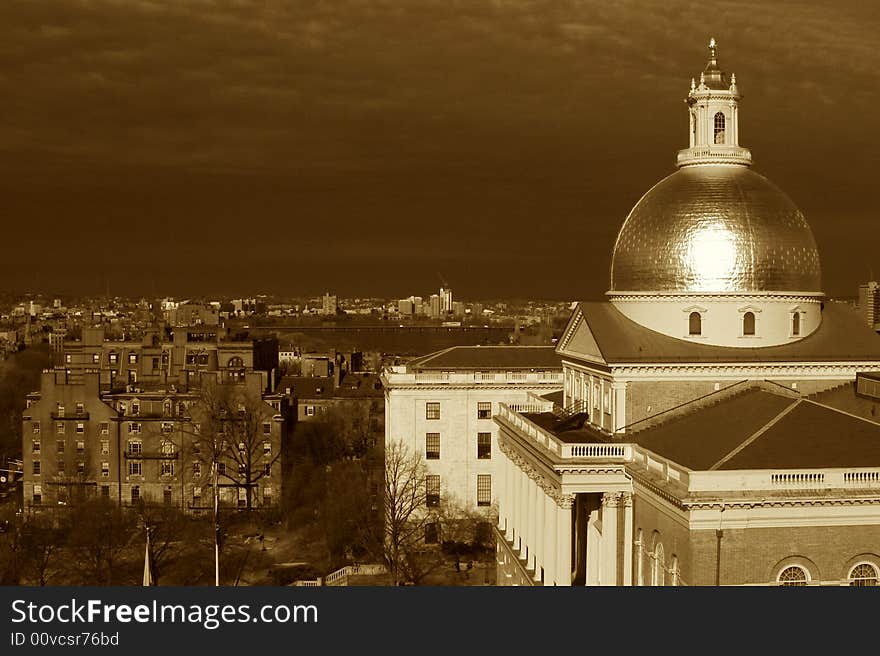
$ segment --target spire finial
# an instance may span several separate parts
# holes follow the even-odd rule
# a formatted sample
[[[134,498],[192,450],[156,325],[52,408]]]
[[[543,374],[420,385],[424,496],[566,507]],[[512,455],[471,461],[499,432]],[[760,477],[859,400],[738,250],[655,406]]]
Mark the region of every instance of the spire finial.
[[[713,36],[710,38],[709,47],[710,49],[714,49],[716,46],[716,42]]]

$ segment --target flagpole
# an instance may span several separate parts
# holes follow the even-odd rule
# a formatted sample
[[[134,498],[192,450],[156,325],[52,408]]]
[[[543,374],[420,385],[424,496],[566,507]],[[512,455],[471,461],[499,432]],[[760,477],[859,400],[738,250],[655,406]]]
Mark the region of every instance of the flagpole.
[[[219,539],[220,535],[219,514],[219,501],[218,478],[218,469],[216,455],[212,464],[213,473],[214,512],[215,536],[215,586],[220,587],[219,561]]]
[[[143,586],[152,586],[153,582],[150,564],[150,530],[149,526],[145,524],[146,537],[145,548],[144,570],[143,577]]]

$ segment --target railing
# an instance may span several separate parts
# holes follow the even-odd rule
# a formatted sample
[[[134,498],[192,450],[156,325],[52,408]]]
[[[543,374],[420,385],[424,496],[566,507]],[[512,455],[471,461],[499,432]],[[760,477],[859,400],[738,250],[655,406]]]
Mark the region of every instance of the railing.
[[[515,408],[507,404],[500,403],[498,417],[509,423],[522,434],[529,437],[540,445],[562,458],[571,458],[605,460],[627,461],[632,459],[632,444],[608,444],[604,443],[574,444],[565,442],[520,414]]]
[[[803,490],[856,489],[880,490],[880,469],[853,469],[829,468],[823,469],[792,471],[714,471],[690,473],[690,491],[766,490],[781,489]]]
[[[695,163],[699,161],[705,160],[736,163],[751,163],[752,160],[750,151],[748,149],[736,146],[709,145],[684,149],[678,151],[677,156],[677,164]]]
[[[563,372],[532,371],[494,372],[410,372],[398,371],[399,367],[394,367],[386,370],[384,376],[389,385],[422,384],[449,384],[454,385],[511,384],[548,385],[560,386],[563,382]]]
[[[880,468],[837,468],[802,470],[758,470],[692,471],[635,444],[598,442],[584,443],[568,443],[521,414],[517,406],[500,403],[496,419],[514,429],[521,437],[530,439],[560,458],[590,460],[632,464],[663,480],[676,482],[687,487],[689,492],[718,492],[792,489],[790,490],[880,490]]]
[[[378,564],[369,564],[365,565],[352,565],[346,566],[329,574],[325,577],[314,580],[304,580],[296,581],[293,585],[299,587],[340,586],[347,586],[349,577],[357,575],[370,576],[381,575],[387,573],[387,569],[384,565]]]

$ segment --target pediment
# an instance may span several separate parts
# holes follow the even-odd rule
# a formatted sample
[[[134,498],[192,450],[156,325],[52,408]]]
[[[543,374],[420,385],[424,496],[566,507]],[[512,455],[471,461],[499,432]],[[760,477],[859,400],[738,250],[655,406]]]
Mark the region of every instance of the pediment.
[[[605,359],[593,334],[582,313],[579,309],[571,319],[557,347],[557,352],[567,356],[605,364]]]

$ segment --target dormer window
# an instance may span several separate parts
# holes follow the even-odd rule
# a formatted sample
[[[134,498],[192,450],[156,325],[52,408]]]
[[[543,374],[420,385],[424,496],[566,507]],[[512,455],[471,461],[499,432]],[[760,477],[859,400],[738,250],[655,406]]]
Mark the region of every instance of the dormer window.
[[[725,134],[726,120],[723,112],[717,112],[714,117],[714,144],[725,144]]]
[[[690,336],[698,336],[702,334],[702,318],[699,312],[694,311],[690,313],[689,318],[689,327],[688,331]]]
[[[743,316],[743,336],[755,336],[756,325],[755,314],[752,312],[745,312]]]

